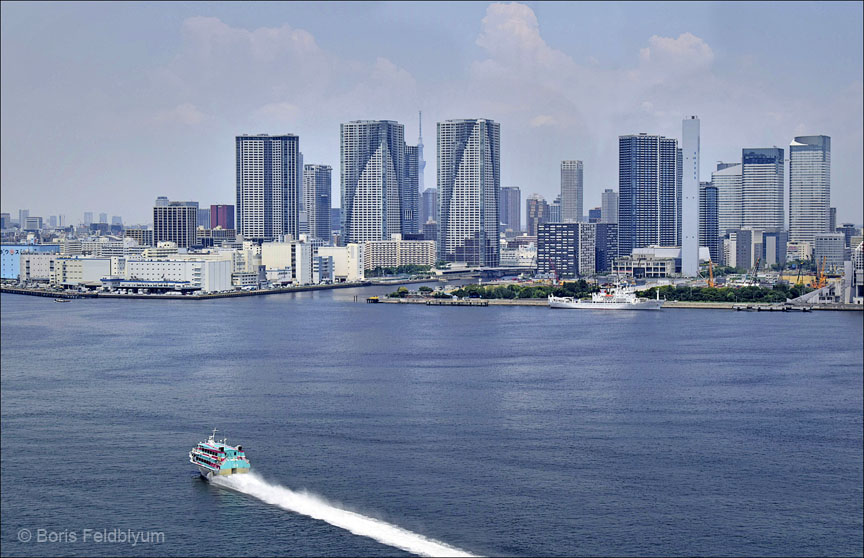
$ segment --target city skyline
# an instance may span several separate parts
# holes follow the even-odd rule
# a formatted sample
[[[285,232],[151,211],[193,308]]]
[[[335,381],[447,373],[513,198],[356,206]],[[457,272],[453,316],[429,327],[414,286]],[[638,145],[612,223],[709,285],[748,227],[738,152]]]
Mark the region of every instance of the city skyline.
[[[827,38],[796,55],[795,64],[762,55],[754,25],[714,4],[581,5],[472,3],[461,5],[338,5],[384,33],[368,33],[364,46],[352,50],[339,35],[346,23],[328,29],[322,4],[260,5],[260,11],[237,5],[3,5],[3,92],[2,205],[5,212],[28,207],[34,216],[61,213],[71,217],[101,206],[133,223],[146,221],[150,200],[162,193],[207,204],[233,202],[232,138],[245,133],[295,134],[301,137],[306,160],[329,165],[338,173],[338,124],[357,119],[389,119],[406,123],[406,138],[418,136],[417,110],[423,110],[429,123],[458,118],[490,118],[503,125],[501,183],[555,198],[561,159],[585,161],[584,207],[600,206],[600,193],[617,182],[616,137],[642,132],[680,139],[680,119],[698,113],[702,122],[701,180],[708,180],[716,160],[736,160],[744,146],[786,146],[798,135],[832,136],[832,206],[838,207],[838,222],[861,222],[861,55],[860,4],[792,4],[763,23],[771,28],[778,50],[796,48],[800,32],[832,29]],[[598,31],[579,25],[580,34],[567,32],[566,17],[608,23],[612,38],[592,43]],[[69,36],[68,21],[87,31],[94,19],[116,21],[116,31]],[[262,79],[267,86],[236,103],[237,82]],[[272,64],[290,68],[308,88],[295,90]],[[69,189],[77,192],[68,209],[47,206]],[[760,3],[738,5],[739,16],[762,14]],[[120,47],[129,31],[146,49]],[[126,141],[116,141],[123,125],[139,130]],[[434,165],[427,165],[423,184],[436,184]],[[39,144],[19,139],[50,130]],[[37,164],[38,159],[56,153],[57,165]],[[436,159],[434,142],[428,143],[425,160]],[[46,74],[55,75],[51,89],[42,86]],[[31,45],[34,25],[44,40]],[[416,38],[416,49],[396,48]],[[445,56],[431,45],[448,44]],[[661,17],[675,11],[674,25]],[[135,149],[134,160],[122,154]]]

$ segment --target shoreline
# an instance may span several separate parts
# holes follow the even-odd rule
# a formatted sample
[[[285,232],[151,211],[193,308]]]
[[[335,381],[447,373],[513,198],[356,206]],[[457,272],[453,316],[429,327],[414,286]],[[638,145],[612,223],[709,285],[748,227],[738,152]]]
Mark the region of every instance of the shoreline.
[[[729,310],[739,306],[748,306],[766,308],[776,307],[779,303],[749,302],[700,302],[678,301],[666,301],[663,305],[662,309],[696,309],[719,310]],[[489,306],[521,306],[548,307],[548,301],[544,299],[472,299],[470,300],[487,302]],[[818,305],[814,304],[807,306],[814,311],[864,311],[864,306],[858,305],[848,305],[828,304]],[[379,303],[396,304],[413,304],[426,305],[426,300],[437,300],[435,299],[396,299],[380,298]],[[451,306],[459,306],[455,304]]]
[[[97,292],[75,292],[53,291],[41,289],[31,289],[16,287],[0,287],[0,293],[68,299],[78,299],[82,298],[93,299],[99,298],[106,299],[133,299],[156,300],[210,300],[224,298],[231,298],[251,296],[259,296],[300,292],[374,286],[376,283],[366,281],[354,283],[344,283],[321,285],[309,285],[260,290],[240,291],[228,293],[220,293],[188,295],[134,294],[128,294]]]

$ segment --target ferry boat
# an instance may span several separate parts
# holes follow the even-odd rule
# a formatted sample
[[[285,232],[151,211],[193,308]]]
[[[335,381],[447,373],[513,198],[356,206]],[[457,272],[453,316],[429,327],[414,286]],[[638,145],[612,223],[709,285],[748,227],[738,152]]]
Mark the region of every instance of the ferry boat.
[[[197,466],[202,476],[209,480],[212,476],[221,476],[248,473],[250,469],[250,462],[245,456],[242,446],[232,446],[227,444],[227,437],[220,440],[215,440],[216,429],[214,429],[207,441],[198,443],[189,453],[189,461]]]
[[[597,293],[592,293],[591,298],[577,299],[570,297],[557,297],[550,295],[548,299],[550,308],[571,309],[627,310],[657,310],[661,309],[664,301],[659,299],[659,290],[655,300],[637,297],[634,287],[624,287],[617,285],[611,289],[602,289]]]

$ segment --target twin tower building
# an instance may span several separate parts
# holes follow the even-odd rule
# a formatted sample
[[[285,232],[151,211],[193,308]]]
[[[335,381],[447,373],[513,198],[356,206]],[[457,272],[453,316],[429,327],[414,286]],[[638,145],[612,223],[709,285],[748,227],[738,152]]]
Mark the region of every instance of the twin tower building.
[[[302,231],[329,242],[331,228],[341,230],[341,242],[347,244],[391,239],[393,234],[410,235],[420,233],[419,207],[424,167],[422,133],[416,146],[406,145],[404,138],[404,125],[388,120],[364,121],[341,123],[341,223],[330,223],[330,167],[325,165],[303,165],[298,135],[245,135],[236,137],[237,209],[237,231],[247,239],[269,242],[284,234],[297,237]],[[478,266],[498,266],[499,259],[500,125],[486,118],[443,121],[437,124],[439,214],[438,259]]]

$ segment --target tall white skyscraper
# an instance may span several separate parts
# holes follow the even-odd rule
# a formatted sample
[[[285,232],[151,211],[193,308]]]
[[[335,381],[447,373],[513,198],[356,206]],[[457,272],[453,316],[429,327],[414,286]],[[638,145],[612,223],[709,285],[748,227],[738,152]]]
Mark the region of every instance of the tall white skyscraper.
[[[745,148],[742,152],[742,227],[748,227],[765,231],[780,231],[785,229],[784,224],[784,153],[782,148]]]
[[[419,131],[417,148],[418,172],[418,192],[425,192],[425,181],[424,176],[426,164],[424,157],[424,147],[422,135],[422,111],[418,111]]]
[[[247,240],[270,241],[284,234],[290,234],[296,239],[299,233],[298,171],[299,157],[299,137],[292,134],[277,136],[260,134],[252,136],[246,135],[236,137],[236,218],[237,232],[244,235]]]
[[[308,233],[314,237],[330,242],[331,234],[330,212],[331,208],[331,178],[332,170],[329,165],[306,164],[304,168],[303,192],[304,196],[304,205],[308,221]]]
[[[699,198],[700,180],[699,176],[700,154],[700,121],[695,115],[683,120],[682,125],[682,175],[681,240],[682,276],[697,277],[699,270]]]
[[[813,243],[817,234],[834,232],[830,227],[830,187],[831,141],[827,135],[795,137],[789,148],[790,170],[789,241],[804,241]]]
[[[580,222],[583,218],[583,162],[578,160],[562,160],[560,167],[560,184],[561,214],[560,218],[562,222]]]
[[[437,169],[439,200],[439,259],[446,261],[465,262],[469,265],[495,267],[499,264],[499,222],[500,162],[500,125],[492,120],[484,119],[459,119],[437,123],[438,160]]]
[[[719,162],[717,166],[717,170],[712,173],[712,185],[717,188],[718,202],[718,226],[720,237],[724,236],[728,230],[736,230],[742,228],[742,170],[741,163],[727,163]]]
[[[605,189],[601,196],[601,223],[618,223],[618,193],[612,189]]]
[[[404,126],[394,121],[384,120],[354,121],[341,124],[341,201],[344,239],[346,243],[359,243],[369,241],[389,240],[392,234],[402,234],[402,206],[405,164]]]

